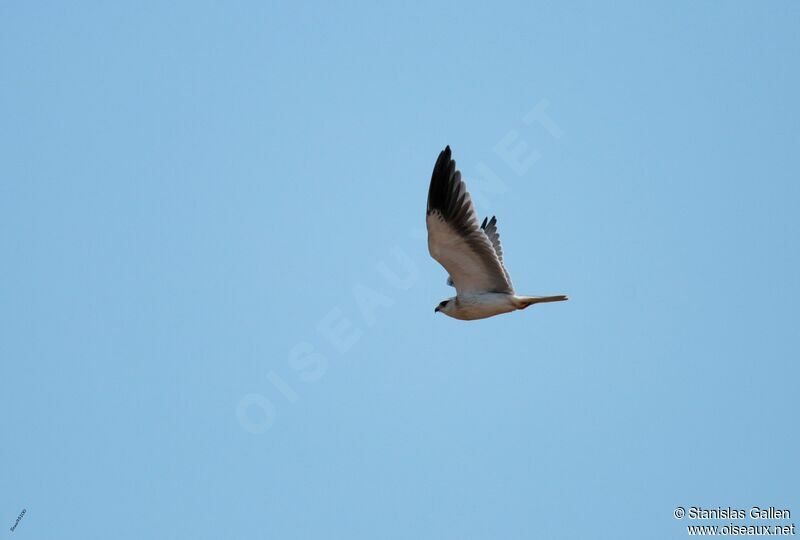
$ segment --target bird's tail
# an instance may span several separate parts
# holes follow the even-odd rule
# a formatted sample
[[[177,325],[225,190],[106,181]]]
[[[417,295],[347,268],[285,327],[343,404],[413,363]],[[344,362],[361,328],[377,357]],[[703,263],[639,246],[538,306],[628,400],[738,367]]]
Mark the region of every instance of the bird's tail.
[[[516,296],[514,299],[515,307],[518,309],[524,309],[534,304],[541,303],[556,302],[569,300],[566,295],[557,295],[555,296],[532,297],[526,296]]]

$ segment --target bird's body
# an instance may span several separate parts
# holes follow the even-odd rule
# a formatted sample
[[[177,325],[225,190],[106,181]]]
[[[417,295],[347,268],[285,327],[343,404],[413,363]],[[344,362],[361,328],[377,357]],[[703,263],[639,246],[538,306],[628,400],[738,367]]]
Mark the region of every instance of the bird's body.
[[[462,320],[473,320],[487,318],[496,315],[513,311],[517,309],[514,303],[514,296],[504,293],[478,293],[476,294],[468,293],[448,299],[443,307],[437,307],[436,311],[441,312],[454,318]]]
[[[437,307],[435,311],[440,312],[460,320],[477,320],[525,308],[536,303],[563,301],[568,299],[564,295],[544,297],[527,297],[504,293],[490,293],[469,293],[456,296],[444,301],[445,305]]]
[[[567,300],[566,296],[529,297],[516,295],[503,261],[503,253],[496,225],[496,218],[487,219],[479,226],[469,194],[451,157],[449,145],[439,156],[433,171],[429,190],[426,221],[428,232],[428,243],[431,256],[449,271],[448,284],[456,287],[457,295],[440,303],[436,310],[459,320],[475,320],[525,308],[536,303],[553,302]]]

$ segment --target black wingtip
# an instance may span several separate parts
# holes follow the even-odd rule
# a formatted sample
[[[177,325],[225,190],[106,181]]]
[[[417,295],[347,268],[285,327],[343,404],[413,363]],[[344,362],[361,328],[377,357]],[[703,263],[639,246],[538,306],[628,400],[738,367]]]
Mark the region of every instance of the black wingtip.
[[[437,166],[446,166],[451,160],[451,150],[448,144],[445,149],[441,151],[438,157],[437,162]]]
[[[485,217],[480,227],[481,229],[485,229],[487,225],[488,219],[488,217]]]
[[[444,161],[447,162],[451,160],[452,153],[449,145],[447,145],[444,150],[442,150],[441,154],[440,152],[439,159]]]
[[[428,212],[437,209],[441,211],[447,216],[454,209],[450,207],[455,203],[456,194],[452,191],[458,186],[460,176],[456,168],[456,162],[452,159],[450,146],[448,144],[445,149],[440,152],[433,170],[428,195],[428,203],[427,208]]]

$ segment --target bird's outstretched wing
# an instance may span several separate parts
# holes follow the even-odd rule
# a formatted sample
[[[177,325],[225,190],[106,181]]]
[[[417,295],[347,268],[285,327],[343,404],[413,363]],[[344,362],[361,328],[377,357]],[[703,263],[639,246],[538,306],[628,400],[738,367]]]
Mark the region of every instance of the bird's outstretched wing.
[[[433,171],[428,196],[427,213],[428,245],[431,256],[446,268],[458,294],[488,292],[513,293],[513,288],[490,238],[479,225],[469,194],[454,161],[449,146],[439,155]]]
[[[497,227],[497,221],[495,215],[491,219],[485,218],[480,227],[489,239],[497,256],[509,285],[513,286],[510,277],[503,260],[503,252]]]

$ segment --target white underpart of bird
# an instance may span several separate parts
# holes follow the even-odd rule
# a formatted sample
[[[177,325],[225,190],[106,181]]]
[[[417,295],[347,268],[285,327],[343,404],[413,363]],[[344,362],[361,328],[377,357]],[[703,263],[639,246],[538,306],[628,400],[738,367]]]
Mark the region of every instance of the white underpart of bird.
[[[520,296],[515,294],[510,277],[504,265],[496,218],[486,219],[479,225],[471,198],[451,156],[451,150],[448,145],[439,155],[433,171],[428,196],[426,220],[429,252],[449,273],[447,284],[455,287],[457,295],[440,303],[434,310],[460,320],[475,320],[526,308],[532,304],[563,301],[568,299],[566,295],[548,296]]]

